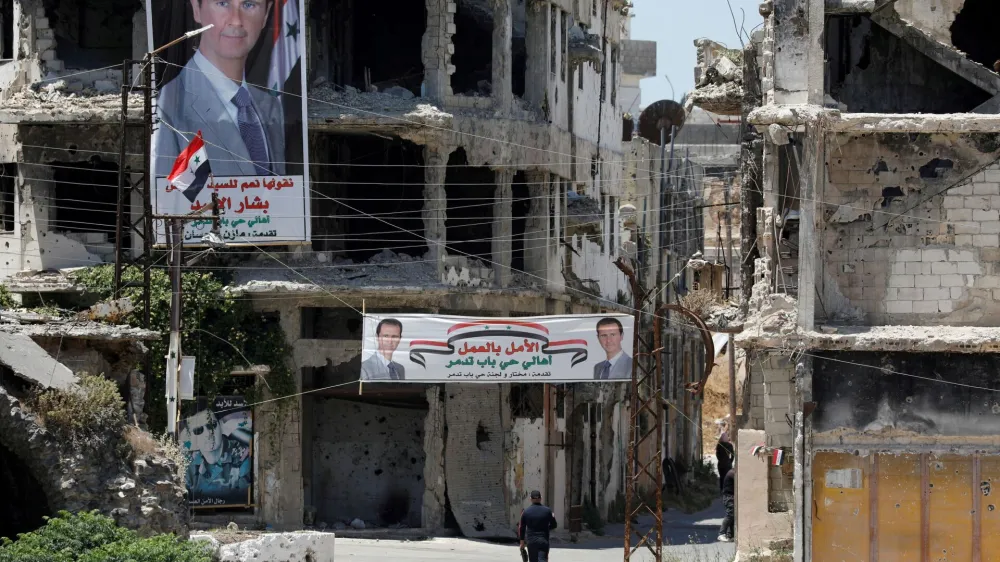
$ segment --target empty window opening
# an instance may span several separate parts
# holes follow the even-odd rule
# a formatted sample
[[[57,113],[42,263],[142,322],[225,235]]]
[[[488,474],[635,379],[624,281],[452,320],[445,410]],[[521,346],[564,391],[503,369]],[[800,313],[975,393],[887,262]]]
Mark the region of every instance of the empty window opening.
[[[527,59],[526,36],[526,0],[514,0],[512,4],[512,23],[511,46],[512,68],[512,92],[515,96],[523,97],[525,92],[526,84]]]
[[[549,35],[550,57],[550,71],[553,77],[556,75],[558,66],[557,52],[558,53],[559,38],[557,30],[557,25],[559,20],[558,9],[553,5],[550,9],[550,28]]]
[[[549,175],[548,185],[546,191],[548,197],[549,221],[549,238],[555,238],[557,234],[557,225],[558,183],[559,179],[553,175]]]
[[[115,231],[116,226],[118,183],[118,167],[116,163],[103,161],[96,158],[88,162],[59,162],[53,163],[55,190],[54,229],[68,232],[104,234],[105,238],[94,242],[106,242]]]
[[[959,113],[971,111],[990,98],[989,94],[919,51],[908,43],[876,24],[868,16],[832,16],[827,18],[826,29],[827,93],[840,104],[846,105],[848,112],[899,113]],[[999,57],[996,46],[992,45],[992,29],[988,27],[987,35],[970,30],[955,36],[956,46],[969,52],[971,57],[991,67]],[[969,48],[984,47],[983,60],[977,59]],[[978,22],[961,24],[957,19],[953,31]],[[960,39],[974,42],[964,46],[960,44]],[[964,12],[977,3],[970,0]],[[979,46],[981,40],[990,41]]]
[[[0,495],[0,537],[14,538],[17,534],[33,531],[45,524],[44,517],[52,515],[48,507],[42,487],[32,475],[28,466],[11,451],[0,444],[0,484],[6,492]]]
[[[537,241],[537,232],[528,237],[526,232],[527,218],[531,203],[526,177],[524,171],[517,171],[512,181],[512,249],[511,268],[516,272],[525,271],[525,249],[532,250],[540,244],[544,245],[544,241]]]
[[[489,96],[491,92],[492,66],[493,9],[490,3],[467,0],[458,0],[454,19],[456,32],[453,37],[454,53],[452,60],[455,70],[451,77],[451,86],[455,94],[475,96]]]
[[[617,103],[617,88],[618,84],[617,80],[618,72],[618,49],[614,47],[611,51],[611,73],[609,77],[611,85],[610,104],[615,107]]]
[[[337,0],[311,7],[321,28],[330,30],[319,39],[322,45],[314,64],[316,70],[326,73],[334,83],[340,86],[351,86],[365,92],[370,84],[382,93],[393,88],[404,88],[419,97],[423,80],[422,42],[427,20],[425,2],[409,0],[388,0],[380,2],[366,2],[359,0]]]
[[[536,384],[512,384],[510,388],[509,401],[512,416],[516,418],[520,417],[522,418],[537,419],[544,417],[544,386]]]
[[[302,307],[300,311],[301,321],[301,339],[308,339],[360,340],[362,336],[362,326],[361,319],[354,310],[346,308],[318,307]]]
[[[561,49],[561,57],[560,61],[561,67],[561,78],[563,82],[567,81],[568,42],[569,30],[569,16],[567,12],[561,10],[561,35],[560,39]]]
[[[124,59],[132,57],[132,41],[133,17],[142,4],[131,0],[48,0],[43,3],[55,41],[56,58],[64,62],[66,68],[77,69],[92,69],[121,63]]]
[[[0,60],[10,60],[14,58],[13,50],[15,30],[13,6],[15,0],[0,0]]]
[[[608,90],[607,86],[608,72],[607,74],[608,49],[607,38],[602,39],[602,49],[601,75],[600,79],[601,85],[600,92],[601,102],[607,101],[607,94]]]
[[[0,165],[0,231],[5,232],[13,232],[15,229],[16,211],[15,206],[15,194],[17,174],[17,164],[11,163]]]
[[[1000,14],[1000,6],[993,0],[966,0],[962,9],[957,15],[951,27],[952,44],[958,49],[966,53],[967,57],[972,60],[981,63],[989,69],[994,68],[994,63],[1000,60],[1000,46],[995,39],[996,29],[995,21]]]
[[[388,253],[419,257],[427,252],[427,242],[423,237],[424,177],[422,148],[408,141],[365,135],[331,135],[324,140],[330,155],[330,165],[323,167],[321,179],[316,180],[313,186],[323,194],[315,198],[313,248],[320,251],[329,251],[356,262],[362,262],[384,252],[391,262],[396,259]]]
[[[449,252],[459,255],[469,255],[487,261],[492,261],[492,238],[496,189],[494,172],[487,167],[470,167],[464,149],[460,148],[450,155],[446,175],[447,216],[446,221],[446,234]]]

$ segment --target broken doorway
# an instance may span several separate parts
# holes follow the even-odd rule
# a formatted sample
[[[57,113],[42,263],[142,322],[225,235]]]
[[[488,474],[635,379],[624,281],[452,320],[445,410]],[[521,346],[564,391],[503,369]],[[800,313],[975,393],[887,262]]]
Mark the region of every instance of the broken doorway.
[[[319,28],[329,30],[317,39],[321,46],[316,65],[317,70],[324,71],[334,83],[340,86],[351,86],[363,91],[369,83],[382,92],[395,87],[404,88],[416,96],[420,96],[423,77],[422,41],[427,21],[425,2],[421,0],[388,0],[377,2],[358,0],[337,0],[312,8],[314,18],[319,20]]]
[[[496,193],[495,174],[490,168],[470,166],[464,148],[459,148],[449,156],[445,182],[445,188],[447,201],[446,234],[449,252],[481,259],[487,262],[492,261],[492,243],[495,199]]]
[[[0,444],[0,489],[5,490],[0,496],[0,537],[15,539],[18,533],[30,532],[45,524],[44,517],[51,515],[42,487],[32,475],[27,465],[10,450]]]
[[[122,63],[126,59],[132,57],[133,27],[133,18],[142,5],[134,0],[48,0],[44,2],[46,16],[54,33],[56,57],[65,63],[65,68],[80,69],[93,69]]]
[[[422,523],[425,454],[423,446],[424,423],[428,408],[423,388],[397,388],[405,385],[392,385],[393,389],[366,390],[363,399],[353,390],[310,398],[312,440],[310,445],[312,454],[312,500],[316,509],[316,520],[334,527],[339,523],[349,525],[355,518],[363,520],[366,525],[420,527]]]
[[[365,261],[384,251],[416,257],[425,255],[428,243],[424,238],[422,211],[424,204],[423,149],[411,142],[400,139],[373,135],[329,135],[322,139],[329,159],[313,183],[319,194],[315,198],[313,248],[320,251],[332,251],[356,262]]]
[[[454,51],[451,59],[456,71],[451,75],[451,86],[454,93],[459,95],[482,96],[487,97],[491,94],[492,64],[493,12],[491,3],[480,0],[458,0],[454,17],[456,31],[453,37]]]
[[[116,223],[118,186],[118,165],[113,162],[106,162],[97,158],[84,162],[51,162],[55,189],[54,230],[77,233],[91,233],[95,235],[87,240],[91,243],[105,243],[115,231]]]

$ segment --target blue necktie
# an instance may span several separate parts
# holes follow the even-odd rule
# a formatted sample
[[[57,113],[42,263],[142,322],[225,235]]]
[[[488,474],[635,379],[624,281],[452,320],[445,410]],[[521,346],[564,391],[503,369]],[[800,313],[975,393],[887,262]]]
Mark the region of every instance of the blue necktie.
[[[397,371],[396,366],[395,364],[390,362],[388,366],[389,366],[390,378],[392,380],[397,380],[399,379]]]
[[[252,104],[251,96],[245,87],[240,87],[232,101],[237,108],[238,126],[241,136],[258,175],[271,175],[267,153],[266,141],[263,134],[263,128],[259,118]]]
[[[603,361],[603,365],[600,378],[603,380],[609,379],[611,365],[610,361]]]

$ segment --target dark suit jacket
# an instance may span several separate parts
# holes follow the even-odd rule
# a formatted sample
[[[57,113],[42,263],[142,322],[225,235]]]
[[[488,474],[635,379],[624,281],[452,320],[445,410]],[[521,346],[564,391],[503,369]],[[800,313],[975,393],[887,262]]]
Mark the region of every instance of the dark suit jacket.
[[[630,379],[632,370],[632,358],[624,353],[621,358],[612,366],[609,375],[606,379],[601,379],[601,372],[604,361],[598,362],[594,367],[594,380],[624,379]]]
[[[153,165],[155,177],[163,177],[169,174],[175,159],[196,133],[201,129],[214,177],[257,175],[236,124],[224,106],[229,101],[220,99],[208,78],[192,57],[177,76],[160,89],[157,102],[159,119],[186,135],[186,139],[160,122],[153,138]],[[265,133],[271,162],[270,170],[279,176],[285,173],[284,113],[279,99],[262,89],[248,84],[248,88]]]

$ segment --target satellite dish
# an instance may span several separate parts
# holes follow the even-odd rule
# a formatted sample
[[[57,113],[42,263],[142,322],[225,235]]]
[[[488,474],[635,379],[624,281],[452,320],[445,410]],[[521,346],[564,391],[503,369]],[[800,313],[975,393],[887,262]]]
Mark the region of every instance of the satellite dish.
[[[661,144],[661,129],[666,129],[666,142],[670,142],[672,127],[678,133],[683,126],[686,118],[686,112],[681,104],[672,100],[660,100],[650,105],[642,111],[639,120],[639,135],[656,145]]]

